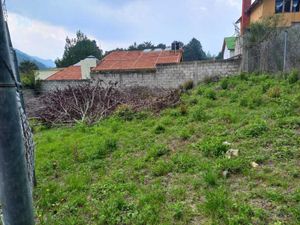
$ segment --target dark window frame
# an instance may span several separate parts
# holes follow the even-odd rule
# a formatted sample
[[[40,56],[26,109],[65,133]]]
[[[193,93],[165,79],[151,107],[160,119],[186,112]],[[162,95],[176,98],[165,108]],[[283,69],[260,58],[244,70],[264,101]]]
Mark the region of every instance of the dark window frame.
[[[275,0],[275,12],[276,14],[285,13],[295,13],[300,12],[300,0]],[[289,4],[289,7],[286,7],[286,4]],[[279,5],[281,5],[280,7],[276,7]],[[295,5],[296,1],[297,3],[295,7]]]

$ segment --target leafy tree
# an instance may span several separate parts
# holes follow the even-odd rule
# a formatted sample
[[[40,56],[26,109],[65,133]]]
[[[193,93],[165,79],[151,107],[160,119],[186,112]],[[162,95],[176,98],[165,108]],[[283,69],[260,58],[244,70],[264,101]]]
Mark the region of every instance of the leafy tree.
[[[155,45],[151,43],[153,42],[147,42],[147,41],[140,44],[138,44],[135,42],[132,46],[131,44],[128,48],[129,51],[138,50],[153,49],[151,50],[158,48],[162,49],[166,49],[166,45],[162,43],[159,44],[155,46]]]
[[[161,43],[157,45],[156,48],[163,49],[165,50],[167,48],[166,44]]]
[[[222,60],[223,58],[223,54],[224,53],[220,52],[219,53],[216,57],[217,60]]]
[[[200,41],[195,38],[194,38],[185,46],[184,47],[184,54],[183,58],[185,62],[186,61],[203,60],[206,59],[206,54],[203,50]]]
[[[19,68],[20,73],[24,74],[28,74],[33,72],[39,69],[37,65],[34,63],[30,61],[24,61],[20,63]]]
[[[56,59],[55,63],[57,67],[67,67],[74,64],[79,62],[81,60],[91,55],[99,59],[102,57],[102,51],[97,45],[96,41],[88,39],[86,35],[80,31],[78,31],[75,38],[70,39],[68,36],[66,39],[65,50],[62,59]]]
[[[180,41],[175,41],[173,43],[172,41],[171,49],[174,50],[172,51],[177,50],[184,47],[184,43]]]
[[[24,61],[20,63],[19,68],[20,73],[21,77],[21,82],[23,86],[23,87],[33,89],[39,88],[38,87],[39,82],[37,81],[36,80],[36,70],[38,70],[39,69],[37,65],[34,63],[30,61]]]

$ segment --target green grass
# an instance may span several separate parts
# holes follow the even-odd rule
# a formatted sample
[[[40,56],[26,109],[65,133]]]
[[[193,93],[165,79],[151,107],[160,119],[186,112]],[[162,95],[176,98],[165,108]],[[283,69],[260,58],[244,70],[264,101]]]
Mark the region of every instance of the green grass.
[[[177,107],[168,109],[155,116],[148,112],[135,113],[127,106],[120,107],[115,115],[92,126],[78,124],[73,127],[61,127],[49,129],[35,126],[36,156],[36,169],[38,185],[34,193],[37,224],[77,224],[201,224],[300,224],[300,108],[300,83],[293,74],[286,79],[267,75],[243,75],[224,79],[219,82],[203,84],[185,92],[181,97],[182,103]],[[226,157],[227,149],[239,149],[239,156],[230,158]],[[250,166],[254,161],[258,164],[257,169]]]

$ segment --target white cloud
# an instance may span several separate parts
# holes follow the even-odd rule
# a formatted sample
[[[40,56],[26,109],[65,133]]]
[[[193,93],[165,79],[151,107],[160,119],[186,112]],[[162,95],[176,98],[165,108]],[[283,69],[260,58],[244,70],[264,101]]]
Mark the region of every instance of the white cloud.
[[[15,13],[8,13],[8,22],[11,35],[14,47],[31,55],[38,56],[47,59],[54,59],[61,56],[63,53],[65,42],[66,36],[74,36],[74,34],[62,27],[50,25],[36,20],[33,20]]]
[[[18,14],[14,13],[9,13],[8,18],[8,22],[12,40],[14,47],[26,53],[31,55],[36,56],[47,59],[55,59],[62,56],[64,49],[65,44],[65,40],[67,36],[74,37],[76,34],[68,30],[63,27],[49,24],[28,18]],[[128,46],[128,43],[116,42],[105,41],[101,41],[92,35],[86,35],[91,39],[96,40],[97,44],[104,50],[110,50],[116,47],[124,47]]]

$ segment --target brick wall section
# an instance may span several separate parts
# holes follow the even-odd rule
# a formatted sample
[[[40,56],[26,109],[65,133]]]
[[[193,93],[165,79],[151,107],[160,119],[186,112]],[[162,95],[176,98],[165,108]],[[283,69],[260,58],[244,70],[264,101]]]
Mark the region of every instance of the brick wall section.
[[[139,86],[153,87],[172,88],[176,88],[188,80],[192,80],[196,83],[203,81],[206,77],[223,76],[228,76],[238,74],[240,71],[240,59],[235,59],[233,60],[211,61],[202,61],[186,62],[174,65],[161,65],[157,67],[157,71],[147,71],[136,73],[138,72],[116,73],[101,73],[93,74],[92,77],[95,80],[100,79],[107,83],[111,81],[114,82],[118,82],[118,85],[122,87]]]
[[[133,72],[119,73],[102,73],[92,74],[92,79],[95,81],[99,79],[103,80],[106,83],[113,82],[117,82],[120,87],[124,87],[143,86],[153,88],[153,87],[172,88],[177,88],[186,81],[193,80],[196,84],[208,77],[221,76],[228,76],[238,74],[240,71],[240,66],[241,62],[240,59],[228,59],[230,60],[214,61],[203,61],[185,62],[174,65],[159,65],[156,71]],[[56,90],[56,88],[63,89],[70,85],[71,87],[89,82],[89,80],[76,80],[54,81],[43,80],[42,83],[42,92],[47,92]]]

